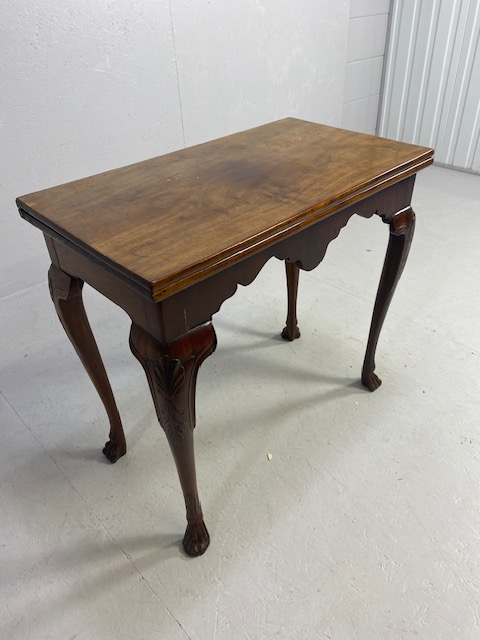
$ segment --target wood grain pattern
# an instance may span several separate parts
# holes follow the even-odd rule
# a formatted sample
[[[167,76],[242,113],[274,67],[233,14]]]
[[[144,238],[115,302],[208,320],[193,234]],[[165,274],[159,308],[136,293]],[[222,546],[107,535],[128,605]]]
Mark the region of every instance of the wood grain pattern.
[[[66,238],[105,263],[121,277],[142,287],[156,302],[207,277],[303,228],[414,173],[432,162],[434,152],[428,148],[405,144],[294,119],[286,119],[194,147],[18,198],[17,203],[22,215],[51,233]]]

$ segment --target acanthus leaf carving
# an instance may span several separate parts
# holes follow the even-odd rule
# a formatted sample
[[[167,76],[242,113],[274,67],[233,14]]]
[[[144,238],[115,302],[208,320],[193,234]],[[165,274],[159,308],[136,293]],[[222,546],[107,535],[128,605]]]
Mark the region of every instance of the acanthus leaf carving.
[[[157,387],[160,392],[166,399],[171,400],[177,396],[181,389],[185,380],[185,369],[180,360],[171,357],[166,354],[164,354],[154,361],[154,377]]]
[[[166,402],[161,402],[159,407],[161,422],[169,439],[178,442],[183,439],[185,425],[183,399],[181,392],[185,381],[185,368],[179,360],[164,354],[153,362],[153,379],[158,391],[164,398]]]

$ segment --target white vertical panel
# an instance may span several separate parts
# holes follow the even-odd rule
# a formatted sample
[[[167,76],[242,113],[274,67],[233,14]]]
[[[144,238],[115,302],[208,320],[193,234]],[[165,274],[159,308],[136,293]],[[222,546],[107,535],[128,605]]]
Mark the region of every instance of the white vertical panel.
[[[390,47],[390,51],[393,51],[392,62],[392,67],[389,99],[390,103],[386,125],[390,137],[400,140],[405,104],[404,100],[411,60],[414,17],[418,0],[413,0],[409,2],[398,2],[397,10],[394,14],[394,25],[395,31],[392,39],[396,44],[395,48]]]
[[[464,39],[469,26],[468,19],[470,0],[461,0],[457,19],[455,14],[455,35],[451,44],[451,50],[447,50],[447,58],[449,65],[447,81],[437,139],[438,161],[446,164],[449,146],[449,142],[457,131],[457,120],[461,97],[461,88],[464,82],[464,68],[465,60],[462,54]],[[478,5],[478,0],[473,1]]]
[[[419,23],[418,18],[421,0],[414,0],[405,4],[402,13],[402,21],[400,26],[405,28],[400,30],[399,35],[404,37],[402,43],[407,54],[405,59],[401,61],[404,65],[401,76],[402,80],[399,87],[400,91],[399,113],[396,137],[403,138],[403,133],[405,126],[405,120],[408,112],[408,108],[411,82],[414,64],[418,27]]]
[[[458,99],[452,112],[451,123],[446,127],[449,134],[444,143],[445,151],[445,162],[454,166],[465,161],[467,167],[472,159],[469,155],[469,150],[473,144],[473,138],[472,134],[475,130],[475,123],[478,131],[479,123],[477,116],[480,97],[480,54],[478,47],[480,28],[480,4],[478,0],[470,3],[470,9],[468,13],[467,24],[460,58],[456,92]]]
[[[414,58],[417,63],[413,65],[410,86],[410,94],[417,97],[416,101],[412,99],[407,105],[411,112],[405,120],[403,129],[402,136],[414,139],[418,138],[422,124],[428,89],[428,81],[431,70],[433,52],[439,16],[440,0],[433,0],[432,6],[424,2],[421,2]],[[422,63],[418,64],[419,59]]]
[[[472,170],[477,173],[480,173],[480,133],[477,137],[476,146],[476,151],[475,151],[472,163]]]
[[[480,56],[480,47],[478,47],[476,54],[477,58],[476,62],[473,67],[471,78],[471,90],[469,91],[465,105],[465,116],[462,122],[462,126],[458,136],[459,140],[458,146],[460,149],[467,148],[466,158],[467,166],[473,166],[475,154],[480,140],[480,60],[477,60]],[[456,161],[456,157],[454,157],[454,165]]]
[[[479,172],[480,101],[480,0],[396,0],[394,3],[380,124],[380,135],[410,142],[432,146],[436,149],[435,159],[439,163]]]
[[[398,49],[397,43],[401,12],[400,3],[393,1],[392,12],[390,26],[390,35],[388,49],[386,53],[386,62],[384,74],[384,83],[382,101],[379,120],[378,131],[379,135],[386,135],[389,130],[389,124],[393,109],[392,96],[394,73],[396,66],[396,60]]]
[[[431,58],[427,75],[425,79],[426,85],[424,95],[424,102],[422,106],[422,119],[419,127],[416,132],[417,140],[422,139],[423,143],[429,146],[435,146],[439,136],[439,128],[444,105],[447,83],[452,62],[452,48],[457,26],[461,3],[460,0],[455,0],[449,4],[440,0],[437,11],[432,15],[431,22],[435,21],[435,28],[433,35]],[[428,16],[421,15],[424,20],[428,20]]]

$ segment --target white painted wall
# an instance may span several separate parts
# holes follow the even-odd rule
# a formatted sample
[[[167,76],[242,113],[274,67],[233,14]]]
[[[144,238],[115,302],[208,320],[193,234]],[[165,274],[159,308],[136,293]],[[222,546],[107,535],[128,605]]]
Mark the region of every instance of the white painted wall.
[[[35,1],[10,0],[2,4],[2,18],[0,22],[1,112],[0,220],[1,224],[0,253],[0,297],[46,279],[48,260],[42,234],[19,219],[14,200],[16,196],[155,155],[180,147],[183,141],[180,116],[168,3],[163,2],[118,0],[103,3],[95,0]]]
[[[15,196],[153,156],[289,115],[335,125],[341,124],[347,41],[349,2],[325,0],[141,0],[79,0],[23,2],[19,0],[7,0],[2,3],[0,26],[0,146],[0,298],[45,280],[49,261],[40,233],[21,220],[14,205]]]
[[[348,36],[347,63],[346,67],[342,124],[344,128],[365,133],[375,134],[376,130],[382,80],[382,75],[390,5],[390,0],[351,0]]]

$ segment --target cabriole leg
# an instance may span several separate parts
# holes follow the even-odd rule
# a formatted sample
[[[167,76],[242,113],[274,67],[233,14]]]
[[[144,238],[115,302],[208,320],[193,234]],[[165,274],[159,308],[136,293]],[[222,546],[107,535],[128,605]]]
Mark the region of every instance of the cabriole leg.
[[[216,348],[216,336],[211,322],[198,327],[165,346],[161,344],[137,325],[133,324],[130,335],[130,345],[132,352],[145,369],[159,421],[165,432],[176,464],[185,501],[187,526],[183,542],[184,551],[190,556],[198,556],[206,552],[210,539],[205,524],[198,494],[195,465],[193,432],[195,425],[195,400],[196,380],[199,366]]]
[[[288,302],[288,308],[286,325],[281,334],[283,339],[291,341],[300,337],[300,332],[297,323],[297,317],[296,312],[299,272],[298,266],[294,263],[286,261],[285,262],[287,282]]]
[[[67,334],[102,400],[109,418],[110,424],[109,440],[105,445],[103,452],[110,462],[114,463],[126,453],[126,443],[124,433],[119,414],[108,378],[84,308],[82,296],[83,280],[73,278],[52,264],[48,273],[49,290],[59,318]]]
[[[415,215],[411,207],[397,213],[384,221],[390,225],[390,232],[389,241],[376,299],[373,314],[366,353],[362,371],[362,383],[372,392],[380,386],[381,381],[375,373],[375,353],[381,329],[396,286],[401,275],[407,259],[413,236],[415,224]]]

